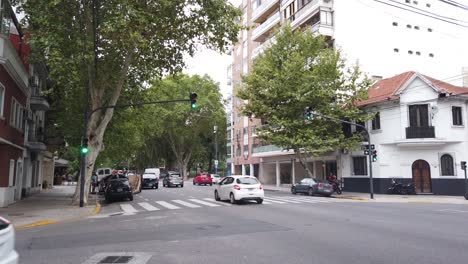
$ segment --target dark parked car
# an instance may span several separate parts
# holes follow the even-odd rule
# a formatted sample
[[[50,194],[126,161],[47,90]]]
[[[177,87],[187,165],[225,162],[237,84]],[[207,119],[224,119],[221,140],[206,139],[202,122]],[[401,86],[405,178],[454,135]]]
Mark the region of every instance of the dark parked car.
[[[171,171],[170,171],[164,176],[163,181],[163,187],[173,187],[171,186],[183,187],[184,182],[179,172]]]
[[[157,177],[154,173],[144,173],[142,176],[142,188],[147,188],[158,189],[159,183],[159,181]]]
[[[115,174],[106,176],[101,180],[98,183],[99,192],[105,192],[105,191],[110,180],[119,179],[126,179],[128,182],[128,177],[122,174]]]
[[[326,196],[331,196],[333,192],[333,186],[326,181],[318,180],[314,178],[303,178],[299,183],[295,184],[291,187],[291,190],[292,194],[300,193],[304,193],[309,195],[311,196],[316,194],[320,194]]]
[[[106,201],[111,201],[115,199],[123,199],[127,198],[131,201],[133,201],[133,195],[132,188],[128,180],[129,179],[120,178],[116,179],[113,179],[109,180],[105,193],[105,197]]]

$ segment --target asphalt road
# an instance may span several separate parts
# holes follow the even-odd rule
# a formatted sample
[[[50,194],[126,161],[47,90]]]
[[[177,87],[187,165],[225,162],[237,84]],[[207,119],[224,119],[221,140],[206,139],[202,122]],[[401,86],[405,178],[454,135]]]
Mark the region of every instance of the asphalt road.
[[[315,264],[352,263],[366,264],[385,263],[422,263],[426,264],[435,263],[468,263],[468,209],[466,205],[376,203],[363,201],[354,201],[320,197],[312,197],[276,192],[266,192],[266,204],[258,205],[254,203],[231,205],[212,201],[214,186],[196,186],[186,183],[184,188],[160,188],[156,190],[145,190],[132,201],[123,201],[104,205],[101,214],[84,220],[17,231],[17,249],[20,255],[20,263],[97,263],[107,256],[113,256],[113,263],[126,263],[123,256],[132,257],[133,263],[269,263],[311,263]]]

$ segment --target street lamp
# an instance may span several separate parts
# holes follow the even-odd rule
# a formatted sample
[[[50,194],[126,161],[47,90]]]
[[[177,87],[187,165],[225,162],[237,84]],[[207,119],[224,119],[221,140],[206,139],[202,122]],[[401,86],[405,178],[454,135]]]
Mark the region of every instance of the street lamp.
[[[218,151],[217,136],[218,126],[215,125],[214,127],[215,141],[215,163],[214,161],[215,169],[215,174],[217,174],[218,168]]]

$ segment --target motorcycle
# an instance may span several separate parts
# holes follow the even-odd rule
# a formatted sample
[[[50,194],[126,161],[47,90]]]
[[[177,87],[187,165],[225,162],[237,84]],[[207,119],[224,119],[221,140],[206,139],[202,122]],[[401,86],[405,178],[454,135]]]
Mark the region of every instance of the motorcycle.
[[[329,184],[332,185],[333,189],[333,191],[340,195],[341,193],[342,195],[342,189],[341,189],[339,181],[335,180],[333,181],[329,181]]]
[[[399,194],[403,195],[412,194],[416,194],[415,188],[413,183],[403,184],[397,181],[398,180],[394,178],[393,180],[392,178],[392,185],[388,188],[387,193],[390,194]]]

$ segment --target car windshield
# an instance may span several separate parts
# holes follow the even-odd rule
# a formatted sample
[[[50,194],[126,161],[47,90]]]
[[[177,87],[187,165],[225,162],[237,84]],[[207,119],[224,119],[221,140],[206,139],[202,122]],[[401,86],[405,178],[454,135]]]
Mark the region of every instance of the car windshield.
[[[257,184],[259,183],[257,179],[249,177],[244,177],[246,178],[240,178],[236,179],[236,183],[241,184]]]

